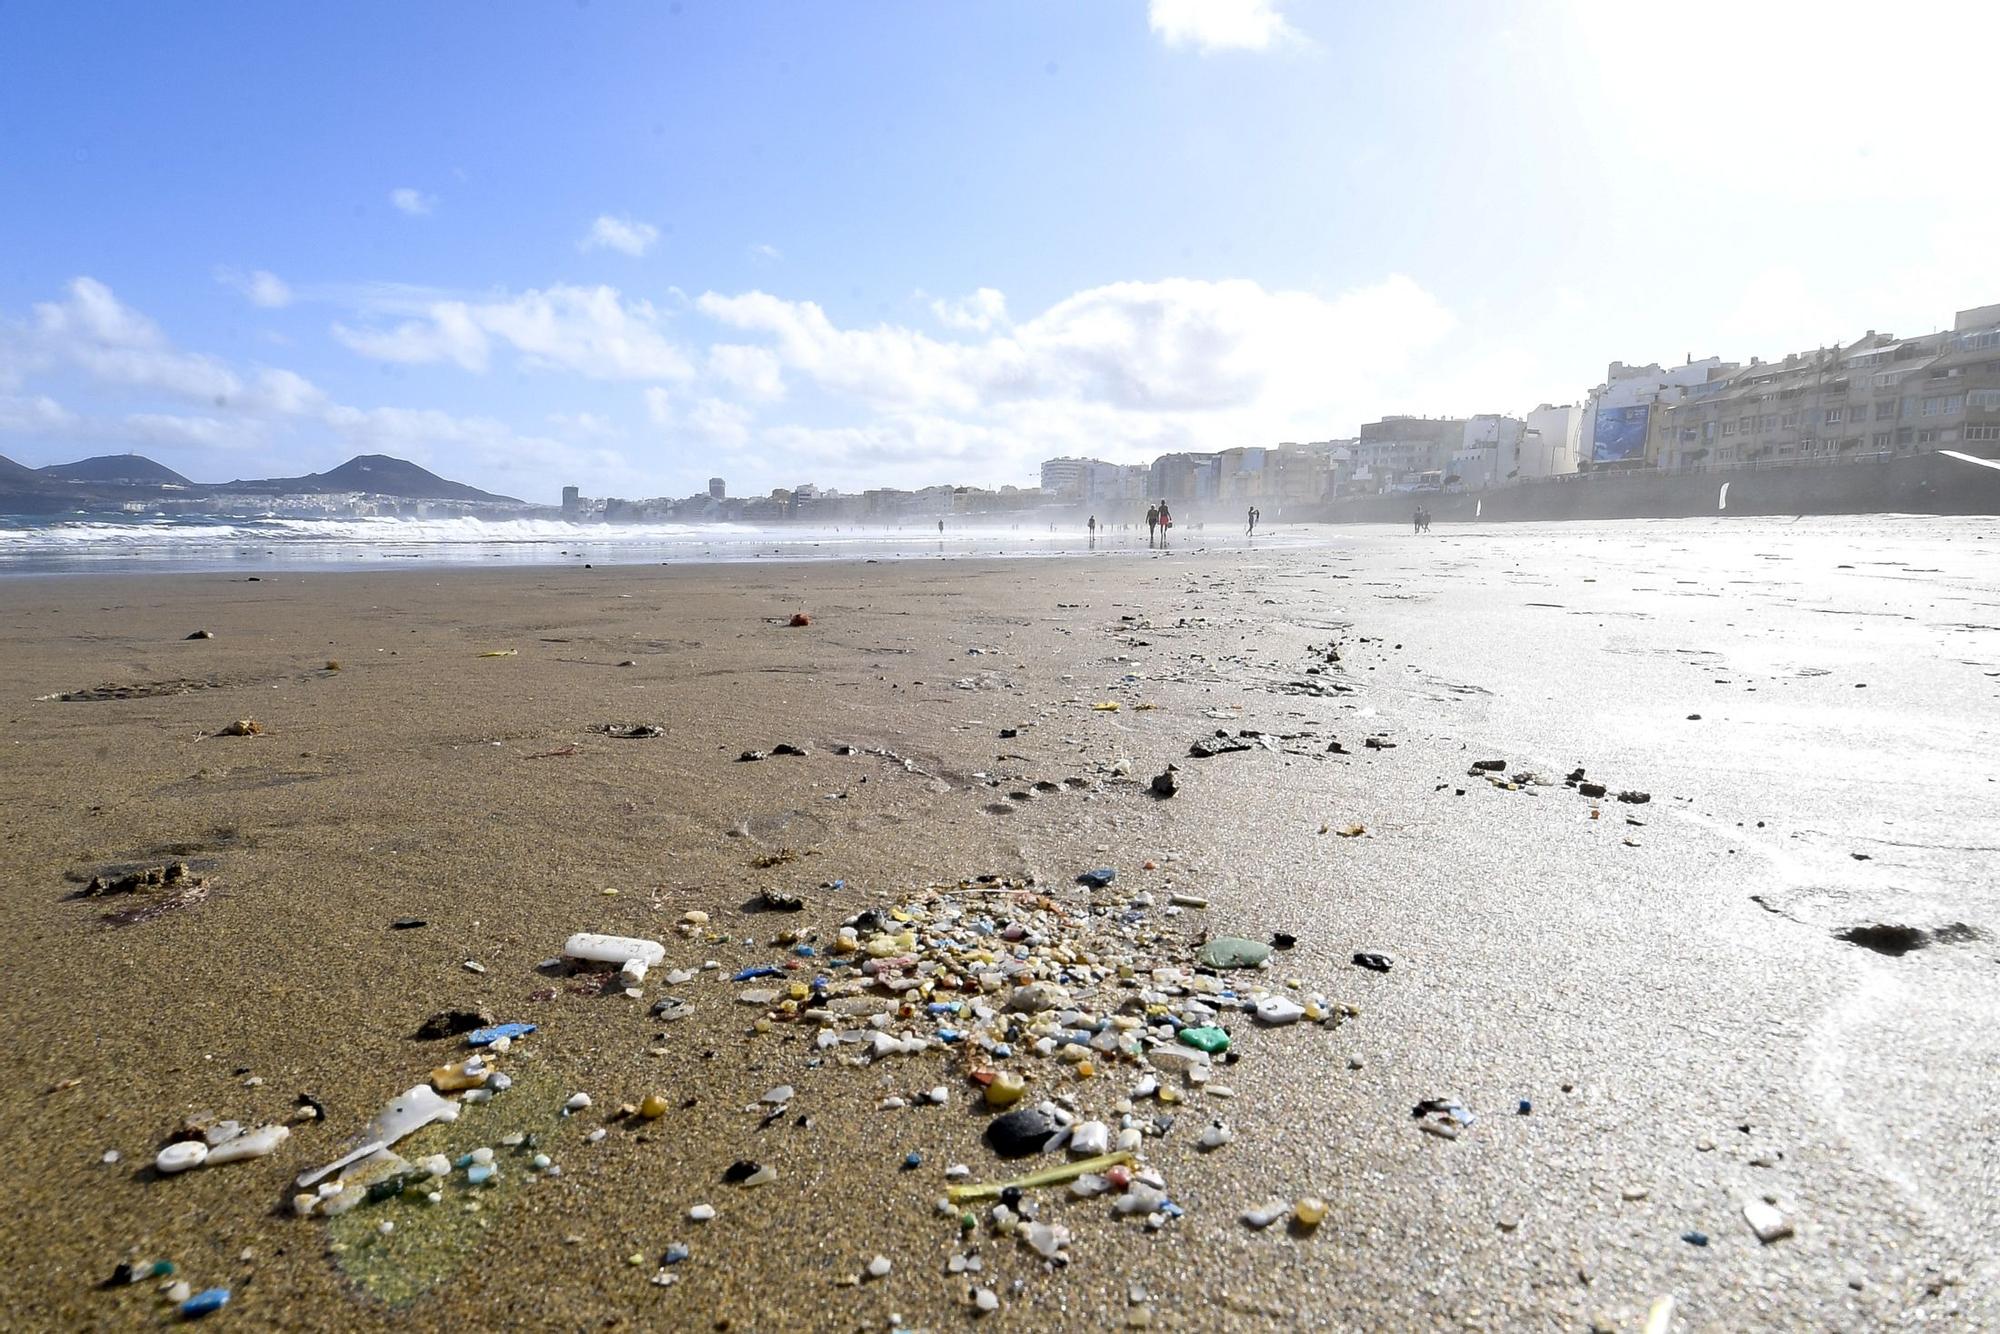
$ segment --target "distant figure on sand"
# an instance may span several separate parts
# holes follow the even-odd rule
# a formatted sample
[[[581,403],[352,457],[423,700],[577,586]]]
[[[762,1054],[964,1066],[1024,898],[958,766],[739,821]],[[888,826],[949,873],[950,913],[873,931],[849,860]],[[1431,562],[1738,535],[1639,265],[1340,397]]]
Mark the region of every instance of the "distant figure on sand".
[[[1154,547],[1161,515],[1158,505],[1151,505],[1146,512],[1146,519],[1149,537],[1149,547]]]
[[[945,524],[944,520],[940,519],[937,524],[938,532],[941,538],[944,534],[945,528]]]
[[[1094,514],[1089,517],[1087,525],[1089,537],[1089,542],[1090,546],[1094,547],[1096,542],[1098,524]]]
[[[1419,506],[1413,513],[1413,534],[1417,534],[1422,532],[1424,527],[1424,510]]]
[[[1158,507],[1158,514],[1160,534],[1160,543],[1163,548],[1166,544],[1168,531],[1173,525],[1173,521],[1167,502],[1163,498]]]
[[[1255,530],[1260,517],[1260,511],[1254,506],[1248,510],[1248,520],[1247,535],[1254,536]]]

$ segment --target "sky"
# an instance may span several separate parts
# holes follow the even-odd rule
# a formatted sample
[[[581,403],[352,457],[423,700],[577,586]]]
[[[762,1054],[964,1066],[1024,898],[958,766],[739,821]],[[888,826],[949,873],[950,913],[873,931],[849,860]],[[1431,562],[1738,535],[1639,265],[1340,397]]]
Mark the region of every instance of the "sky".
[[[1926,332],[2000,296],[2000,193],[1985,65],[2000,46],[2000,4],[1758,0],[1337,3],[1332,0],[580,0],[543,4],[170,5],[0,0],[0,454],[31,465],[136,450],[202,481],[321,471],[356,453],[392,453],[505,495],[686,496],[719,474],[737,495],[790,486],[1034,485],[1048,456],[1144,461],[1162,452],[1336,438],[1386,413],[1457,415],[1580,401],[1609,363],[1781,355],[1878,331]]]

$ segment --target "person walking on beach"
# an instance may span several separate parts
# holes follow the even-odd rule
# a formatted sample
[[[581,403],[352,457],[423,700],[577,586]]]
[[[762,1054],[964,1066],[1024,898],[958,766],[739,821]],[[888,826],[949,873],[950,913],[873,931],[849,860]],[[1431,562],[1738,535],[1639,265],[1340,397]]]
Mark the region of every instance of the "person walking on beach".
[[[1087,525],[1089,537],[1089,545],[1094,548],[1096,543],[1098,524],[1094,514],[1089,517]]]
[[[1158,514],[1160,534],[1160,544],[1162,548],[1166,546],[1168,532],[1172,526],[1173,522],[1167,502],[1164,498],[1158,505]]]
[[[1160,509],[1156,504],[1146,510],[1146,521],[1148,526],[1149,542],[1149,548],[1154,546],[1161,515]]]
[[[1420,505],[1413,513],[1413,534],[1420,534],[1423,530],[1424,513]]]
[[[942,539],[945,529],[945,524],[944,520],[940,519],[937,525],[939,535]]]
[[[1253,536],[1260,516],[1259,510],[1253,506],[1248,510],[1248,521],[1247,536]]]

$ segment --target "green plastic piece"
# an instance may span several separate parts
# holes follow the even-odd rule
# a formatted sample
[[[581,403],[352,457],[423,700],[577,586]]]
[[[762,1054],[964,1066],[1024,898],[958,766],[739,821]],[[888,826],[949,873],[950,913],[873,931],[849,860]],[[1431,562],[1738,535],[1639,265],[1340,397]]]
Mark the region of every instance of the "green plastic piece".
[[[1199,963],[1212,968],[1251,968],[1259,966],[1271,955],[1271,945],[1241,937],[1222,936],[1213,938],[1203,944],[1198,953]]]
[[[1226,1050],[1230,1045],[1230,1036],[1219,1027],[1183,1027],[1177,1035],[1181,1042],[1209,1054],[1215,1054]]]
[[[150,1265],[150,1277],[166,1277],[171,1276],[177,1271],[174,1262],[167,1260],[159,1260]]]

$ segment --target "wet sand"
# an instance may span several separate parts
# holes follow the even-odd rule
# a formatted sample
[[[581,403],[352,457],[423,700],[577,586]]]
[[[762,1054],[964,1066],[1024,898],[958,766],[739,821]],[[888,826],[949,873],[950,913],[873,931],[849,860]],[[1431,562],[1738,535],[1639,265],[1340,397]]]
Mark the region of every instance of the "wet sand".
[[[1005,1327],[1639,1328],[1657,1298],[1677,1299],[1676,1329],[1879,1327],[1920,1319],[1994,1320],[1996,1054],[1992,1020],[1996,601],[1976,525],[1874,537],[1895,568],[1857,568],[1855,529],[1678,531],[1687,587],[1597,525],[1494,534],[1360,532],[1342,549],[903,564],[61,578],[0,583],[5,1023],[5,1321],[18,1328],[126,1328],[162,1318],[154,1286],[98,1287],[123,1258],[171,1258],[194,1286],[234,1289],[225,1322],[297,1329],[412,1327],[844,1329],[971,1324],[949,1257],[977,1245]],[[756,1011],[712,975],[676,988],[696,1013],[667,1026],[624,995],[582,995],[535,970],[576,929],[660,938],[670,967],[771,962],[781,926],[830,935],[845,916],[985,872],[1025,877],[1080,908],[1079,870],[1114,865],[1118,892],[1197,893],[1211,906],[1154,922],[1191,951],[1202,932],[1298,936],[1273,971],[1362,1011],[1340,1028],[1231,1026],[1241,1058],[1148,1154],[1187,1213],[1156,1234],[1054,1193],[1043,1208],[1075,1233],[1067,1269],[935,1214],[946,1163],[1001,1177],[961,1063],[935,1053],[861,1069],[820,1058],[804,1025],[749,1033]],[[542,1025],[508,1062],[516,1088],[405,1145],[415,1155],[537,1130],[561,1179],[510,1170],[476,1213],[396,1202],[331,1222],[287,1216],[291,1174],[330,1159],[380,1105],[458,1049],[408,1036],[428,1014],[463,1005]],[[327,1108],[272,1157],[158,1180],[143,1168],[184,1114],[207,1108],[250,1124],[285,1119],[303,1092]],[[75,890],[100,870],[182,859],[210,880],[205,902],[117,928]],[[1835,928],[1888,918],[1982,933],[1892,958],[1834,939]],[[1104,1116],[1139,1072],[1119,1065],[1085,1082],[1036,1062],[1037,1086]],[[1331,1206],[1314,1236],[1245,1229],[1243,1209],[1312,1192]],[[1190,740],[1223,726],[1291,736],[1280,748],[1187,759]],[[1479,1117],[1456,1141],[1418,1132],[1412,1105],[1455,1096]],[[588,1144],[610,1109],[658,1091],[673,1110]],[[1798,1235],[1760,1245],[1739,1209],[1770,1193]],[[1467,773],[1489,755],[1554,781],[1509,791]],[[1650,803],[1593,802],[1560,781],[1575,766]],[[781,1083],[797,1087],[790,1117],[764,1128],[745,1106]],[[882,1097],[943,1083],[949,1107],[878,1111]],[[778,1181],[748,1192],[720,1180],[738,1158],[774,1165]],[[1238,1138],[1212,1155],[1193,1147],[1200,1114],[1226,1116]],[[805,892],[797,917],[749,912],[764,888]],[[42,696],[166,683],[191,687],[124,699]],[[670,1288],[648,1282],[672,1242],[692,1248]],[[1144,780],[1178,762],[1181,794],[1152,800]],[[591,726],[657,723],[663,738],[615,740]],[[887,1279],[844,1286],[878,1252],[895,1262]],[[728,942],[674,934],[691,908]],[[1357,949],[1394,955],[1387,975],[1352,966]],[[567,1120],[557,1110],[578,1089],[596,1106]],[[739,762],[784,741],[810,754]],[[254,716],[262,736],[208,735]]]

